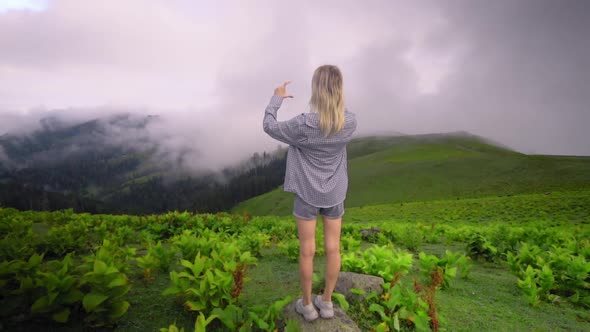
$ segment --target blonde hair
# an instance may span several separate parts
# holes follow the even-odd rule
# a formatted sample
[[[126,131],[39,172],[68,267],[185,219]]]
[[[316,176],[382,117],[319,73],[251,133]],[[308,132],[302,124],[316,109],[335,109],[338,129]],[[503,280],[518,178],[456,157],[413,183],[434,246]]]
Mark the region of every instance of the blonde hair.
[[[311,110],[319,114],[319,123],[321,131],[326,137],[340,131],[344,126],[345,121],[343,87],[343,78],[341,72],[337,66],[331,65],[322,65],[315,70],[312,80],[312,94],[309,103]]]

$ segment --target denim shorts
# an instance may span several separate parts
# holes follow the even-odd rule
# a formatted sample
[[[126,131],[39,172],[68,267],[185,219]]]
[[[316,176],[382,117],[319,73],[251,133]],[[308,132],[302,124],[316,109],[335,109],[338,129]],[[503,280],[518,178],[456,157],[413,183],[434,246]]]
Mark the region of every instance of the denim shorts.
[[[344,213],[344,202],[332,207],[324,208],[316,207],[305,202],[299,195],[295,194],[294,204],[293,211],[293,215],[299,219],[308,220],[316,219],[318,215],[321,215],[332,219],[336,219],[342,217]]]

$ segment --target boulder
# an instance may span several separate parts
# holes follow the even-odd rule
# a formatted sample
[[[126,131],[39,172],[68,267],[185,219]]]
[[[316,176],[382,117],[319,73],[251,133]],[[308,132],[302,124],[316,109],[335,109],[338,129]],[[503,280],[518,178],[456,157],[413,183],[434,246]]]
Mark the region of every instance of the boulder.
[[[298,300],[296,299],[283,308],[283,317],[285,321],[292,319],[296,321],[302,332],[359,332],[361,331],[354,321],[340,308],[334,302],[334,318],[326,319],[320,317],[313,321],[309,322],[304,319],[303,316],[295,311],[295,302]]]
[[[371,227],[373,228],[366,229],[362,229],[360,230],[361,236],[364,241],[367,241],[377,236],[381,231],[381,229],[377,227]]]
[[[367,296],[374,289],[380,296],[383,292],[382,286],[384,282],[383,278],[375,276],[350,272],[340,272],[337,281],[334,292],[341,293],[350,301],[353,299],[360,300],[365,297],[350,292],[350,288],[362,289]]]

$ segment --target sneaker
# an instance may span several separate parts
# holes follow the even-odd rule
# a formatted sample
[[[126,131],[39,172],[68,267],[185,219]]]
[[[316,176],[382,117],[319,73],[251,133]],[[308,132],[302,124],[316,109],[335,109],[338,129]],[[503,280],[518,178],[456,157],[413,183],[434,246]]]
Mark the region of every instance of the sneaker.
[[[312,321],[318,318],[318,313],[313,304],[314,303],[311,303],[305,306],[303,305],[303,301],[301,298],[296,301],[295,308],[296,312],[302,314],[306,321]]]
[[[333,303],[331,301],[329,302],[324,302],[321,295],[317,295],[314,299],[313,303],[319,310],[320,308],[320,316],[323,318],[330,318],[334,317]]]

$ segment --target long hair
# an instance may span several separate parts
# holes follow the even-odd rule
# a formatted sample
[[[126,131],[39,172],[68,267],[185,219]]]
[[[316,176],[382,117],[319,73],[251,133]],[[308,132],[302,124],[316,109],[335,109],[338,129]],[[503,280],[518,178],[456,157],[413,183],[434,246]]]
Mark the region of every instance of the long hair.
[[[345,120],[344,107],[343,84],[343,78],[341,72],[337,66],[331,65],[322,65],[315,70],[312,80],[312,94],[309,103],[311,110],[319,114],[319,123],[321,131],[326,137],[338,132],[344,127]]]

